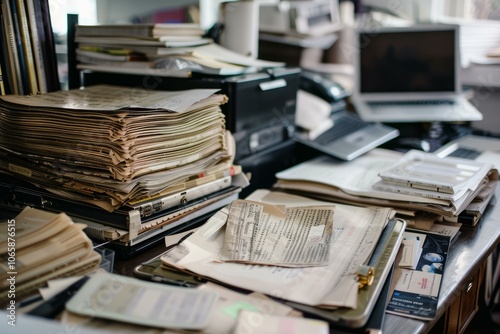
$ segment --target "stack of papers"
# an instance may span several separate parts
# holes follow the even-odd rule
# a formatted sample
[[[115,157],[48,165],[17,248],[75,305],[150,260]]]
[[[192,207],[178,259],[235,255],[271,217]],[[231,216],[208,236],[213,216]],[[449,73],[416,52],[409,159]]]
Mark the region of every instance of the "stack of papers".
[[[491,165],[458,158],[437,158],[431,154],[418,151],[404,156],[401,153],[378,148],[350,162],[340,162],[325,156],[321,156],[277,173],[276,188],[332,201],[365,206],[375,205],[395,208],[402,214],[408,217],[436,220],[442,218],[452,222],[459,222],[459,215],[466,211],[474,200],[490,199],[498,180],[498,171]],[[445,180],[444,175],[458,177],[452,193],[435,191],[426,184],[413,187],[407,175],[415,171],[415,178],[410,180],[416,181],[426,175],[437,182],[442,182],[442,188],[451,186]],[[452,164],[457,164],[456,169],[466,168],[468,177],[457,176]],[[435,217],[419,214],[419,212],[434,215]],[[381,176],[386,178],[383,183]],[[479,211],[476,219],[480,217]]]
[[[30,96],[3,96],[0,100],[0,183],[3,205],[16,208],[31,203],[39,208],[65,213],[87,226],[84,232],[97,241],[112,241],[112,246],[126,254],[145,247],[159,240],[163,234],[199,223],[211,213],[232,202],[248,183],[240,166],[233,165],[235,145],[231,134],[226,129],[221,106],[228,98],[214,89],[203,89],[169,92],[103,85],[97,85],[81,89]]]
[[[0,269],[0,303],[4,304],[13,298],[19,299],[32,293],[45,284],[50,279],[75,275],[83,275],[98,268],[101,258],[100,254],[93,250],[92,243],[82,230],[84,226],[74,223],[66,214],[56,214],[26,207],[20,214],[4,223],[6,233],[0,234],[0,256],[4,264]]]
[[[0,100],[0,127],[2,131],[0,138],[0,151],[3,156],[0,163],[0,169],[71,199],[91,203],[111,211],[131,201],[136,201],[163,192],[168,188],[208,174],[208,170],[230,168],[233,154],[227,144],[230,134],[226,132],[224,117],[219,106],[227,101],[227,97],[209,89],[170,92],[101,85],[78,90],[64,91],[34,96],[3,96]]]
[[[145,23],[143,24],[113,24],[91,25],[75,25],[75,37],[77,42],[87,42],[112,45],[116,44],[146,46],[168,47],[191,46],[207,44],[214,42],[208,38],[204,38],[205,32],[199,25],[192,23]]]
[[[340,307],[357,308],[359,287],[358,272],[370,259],[384,228],[394,216],[394,210],[387,208],[366,208],[323,202],[283,193],[258,190],[243,202],[236,201],[219,211],[194,233],[163,255],[161,259],[166,267],[173,268],[233,286],[302,304],[329,309]],[[265,227],[268,222],[270,227]]]
[[[75,51],[79,69],[117,73],[159,75],[177,77],[190,77],[194,73],[198,73],[210,75],[234,75],[254,72],[265,68],[284,67],[285,63],[255,59],[227,49],[215,43],[212,39],[203,37],[205,32],[194,24],[124,24],[122,25],[77,25],[75,39],[79,46]]]
[[[382,171],[377,175],[382,179],[372,185],[374,189],[399,194],[404,194],[432,199],[441,199],[447,201],[457,208],[463,207],[464,203],[470,203],[472,198],[477,194],[477,190],[483,187],[488,181],[490,172],[493,168],[492,164],[465,159],[452,157],[440,158],[430,153],[426,153],[416,150],[412,150],[408,152],[391,167]]]

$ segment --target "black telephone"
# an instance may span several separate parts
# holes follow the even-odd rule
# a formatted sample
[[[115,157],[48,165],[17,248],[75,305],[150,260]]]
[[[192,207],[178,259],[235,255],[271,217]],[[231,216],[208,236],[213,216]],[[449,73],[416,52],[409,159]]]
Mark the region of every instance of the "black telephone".
[[[330,79],[325,77],[320,74],[309,71],[302,71],[300,75],[299,88],[305,91],[317,96],[330,103],[334,103],[345,100],[350,94],[338,83]]]

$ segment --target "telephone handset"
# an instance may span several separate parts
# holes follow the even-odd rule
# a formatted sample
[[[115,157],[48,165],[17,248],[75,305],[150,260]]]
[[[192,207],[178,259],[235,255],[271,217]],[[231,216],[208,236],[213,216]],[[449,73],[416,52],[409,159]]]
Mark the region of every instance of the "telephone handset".
[[[338,83],[319,74],[313,72],[307,71],[302,71],[300,77],[299,85],[299,89],[303,90],[317,96],[330,103],[338,102],[343,100],[349,96],[349,93]]]
[[[312,137],[317,133],[321,133],[333,125],[333,121],[330,116],[334,112],[345,109],[346,105],[346,97],[349,95],[343,87],[334,81],[312,72],[302,70],[299,82],[299,90],[297,96],[297,109],[295,123],[299,128],[308,131]]]

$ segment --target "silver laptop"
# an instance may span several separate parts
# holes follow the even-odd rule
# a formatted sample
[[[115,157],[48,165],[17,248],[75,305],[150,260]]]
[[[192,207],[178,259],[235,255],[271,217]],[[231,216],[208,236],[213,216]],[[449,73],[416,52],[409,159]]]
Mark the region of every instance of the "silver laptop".
[[[500,169],[500,138],[471,135],[465,135],[449,142],[438,149],[433,153],[440,157],[444,157],[448,156],[459,157],[485,162],[492,162],[496,169]]]
[[[309,138],[306,134],[296,133],[294,140],[330,156],[343,160],[350,161],[398,136],[399,132],[397,129],[379,124],[365,122],[354,115],[349,114],[347,111],[339,111],[332,114],[333,126],[314,139]]]
[[[361,118],[366,121],[377,122],[385,122],[476,121],[482,119],[482,115],[465,97],[462,91],[459,45],[459,26],[444,24],[431,24],[402,27],[379,27],[372,29],[360,29],[356,31],[355,40],[357,44],[355,62],[356,75],[352,102]]]
[[[344,107],[334,108],[335,103],[342,102],[346,95],[341,94],[334,97],[329,96],[333,91],[343,89],[338,84],[330,79],[314,73],[303,72],[301,75],[301,88],[323,99],[327,102],[332,103],[332,108],[329,117],[329,124],[334,124],[319,135],[312,138],[308,132],[303,132],[298,129],[294,136],[294,140],[330,156],[340,159],[349,161],[385,143],[399,135],[399,131],[395,128],[380,124],[366,122],[362,120],[355,114],[344,109]],[[298,100],[298,112],[302,112],[306,113],[305,117],[315,112],[313,103],[302,105],[301,100]]]

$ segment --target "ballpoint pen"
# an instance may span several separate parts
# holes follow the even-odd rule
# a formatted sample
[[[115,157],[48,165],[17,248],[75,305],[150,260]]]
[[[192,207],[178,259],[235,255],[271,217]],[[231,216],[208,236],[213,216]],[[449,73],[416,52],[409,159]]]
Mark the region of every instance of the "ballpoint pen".
[[[89,276],[84,276],[69,286],[65,289],[41,304],[32,310],[26,313],[32,315],[48,318],[55,318],[60,312],[64,310],[65,304],[85,283],[89,278]]]

